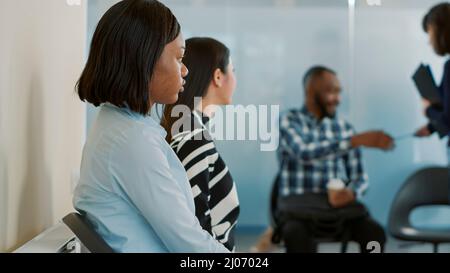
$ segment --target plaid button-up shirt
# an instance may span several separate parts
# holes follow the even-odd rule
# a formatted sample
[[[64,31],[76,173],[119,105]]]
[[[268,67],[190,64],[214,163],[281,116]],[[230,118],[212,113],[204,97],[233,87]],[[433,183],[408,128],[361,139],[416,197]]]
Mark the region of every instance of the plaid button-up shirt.
[[[323,193],[327,191],[327,183],[332,179],[342,179],[358,196],[362,195],[368,186],[368,177],[364,171],[361,150],[351,148],[351,138],[356,132],[348,122],[336,117],[319,120],[312,115],[304,106],[302,109],[291,110],[280,117],[280,142],[278,153],[281,164],[280,188],[280,195],[285,196],[293,194],[301,194],[306,192]]]

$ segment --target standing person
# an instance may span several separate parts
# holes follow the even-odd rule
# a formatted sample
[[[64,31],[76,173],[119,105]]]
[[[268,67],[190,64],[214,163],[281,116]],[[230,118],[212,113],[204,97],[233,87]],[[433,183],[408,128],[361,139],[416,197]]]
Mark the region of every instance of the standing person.
[[[444,68],[444,74],[439,89],[442,100],[442,105],[432,105],[429,101],[424,100],[424,109],[425,114],[429,120],[429,123],[421,128],[416,133],[416,137],[427,137],[437,131],[441,137],[448,137],[450,134],[450,60],[447,58]],[[423,29],[428,34],[431,46],[432,46],[436,54],[445,58],[450,54],[450,3],[441,3],[431,9],[426,15],[423,20]],[[450,139],[447,146],[447,151],[450,167]],[[450,199],[450,192],[449,194],[449,201]]]
[[[115,252],[229,252],[226,248],[202,229],[195,215],[195,208],[186,172],[175,154],[165,140],[165,130],[148,115],[155,104],[174,103],[183,90],[184,78],[189,73],[182,61],[185,49],[185,44],[178,21],[167,7],[155,0],[123,0],[111,7],[101,19],[93,36],[89,58],[77,85],[79,98],[100,107],[100,112],[88,136],[83,152],[80,181],[75,190],[73,201],[75,208],[85,215],[96,231]]]
[[[224,44],[211,38],[191,38],[186,41],[186,54],[184,62],[189,68],[190,72],[186,79],[185,91],[179,96],[177,103],[166,106],[162,123],[168,134],[167,139],[173,149],[186,169],[191,186],[196,207],[196,215],[204,229],[231,251],[235,251],[234,232],[240,210],[236,186],[226,164],[218,152],[207,127],[209,120],[213,118],[215,106],[231,104],[232,95],[236,87],[236,79],[234,73],[234,69],[229,50]],[[180,106],[188,110],[186,114],[179,119],[173,116],[173,110]],[[186,127],[177,128],[177,124],[187,124]]]

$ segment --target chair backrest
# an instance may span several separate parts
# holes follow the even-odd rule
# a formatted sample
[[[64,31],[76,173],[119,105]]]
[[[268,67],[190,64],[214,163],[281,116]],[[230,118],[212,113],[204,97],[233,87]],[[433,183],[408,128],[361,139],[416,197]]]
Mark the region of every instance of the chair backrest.
[[[63,221],[75,235],[86,248],[92,253],[114,253],[113,249],[97,234],[90,223],[86,217],[77,213],[71,213],[63,218]]]
[[[409,220],[410,214],[416,207],[431,205],[449,205],[449,177],[448,168],[442,167],[432,167],[419,170],[407,179],[397,194],[392,204],[389,217],[388,228],[392,235],[397,236],[402,234],[402,229],[406,227],[412,227]]]
[[[278,219],[277,218],[277,213],[276,215],[279,195],[279,194],[280,174],[276,174],[278,175],[276,176],[272,186],[270,198],[269,219],[271,220],[271,224],[273,227],[276,223]]]

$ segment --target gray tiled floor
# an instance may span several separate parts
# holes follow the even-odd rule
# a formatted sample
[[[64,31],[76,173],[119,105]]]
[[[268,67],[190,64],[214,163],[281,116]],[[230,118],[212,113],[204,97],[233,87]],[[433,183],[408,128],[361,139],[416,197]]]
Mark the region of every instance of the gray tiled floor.
[[[389,239],[386,248],[386,253],[433,253],[432,244],[425,244],[417,243],[403,242],[393,239]],[[237,252],[250,252],[250,248],[255,245],[258,240],[260,234],[255,234],[248,233],[244,234],[236,234],[236,244]],[[319,253],[340,253],[340,243],[324,243],[319,245]],[[357,244],[352,242],[348,247],[348,253],[359,253],[359,248]],[[450,253],[450,244],[442,244],[439,248],[439,253]],[[278,248],[272,252],[284,252],[283,248]]]

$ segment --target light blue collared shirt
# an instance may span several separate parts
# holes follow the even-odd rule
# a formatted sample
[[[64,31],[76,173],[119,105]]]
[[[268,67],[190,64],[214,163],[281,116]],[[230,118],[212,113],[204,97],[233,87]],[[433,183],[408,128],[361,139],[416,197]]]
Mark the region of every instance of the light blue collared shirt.
[[[202,229],[195,215],[195,208],[191,188],[184,168],[175,154],[165,140],[166,131],[150,117],[145,117],[126,108],[120,108],[110,104],[103,104],[83,150],[80,181],[75,190],[73,202],[75,209],[85,213],[95,229],[116,252],[166,252],[191,253],[229,252],[226,248]]]

